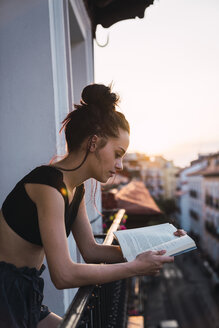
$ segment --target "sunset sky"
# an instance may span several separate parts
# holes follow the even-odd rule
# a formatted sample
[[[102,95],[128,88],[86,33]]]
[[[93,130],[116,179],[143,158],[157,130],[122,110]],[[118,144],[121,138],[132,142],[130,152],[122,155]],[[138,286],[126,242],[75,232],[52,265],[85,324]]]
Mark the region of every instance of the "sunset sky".
[[[219,151],[219,0],[155,0],[153,5],[147,8],[144,19],[127,20],[119,22],[108,29],[98,28],[96,40],[103,45],[109,35],[109,44],[105,47],[100,47],[94,42],[95,68],[95,82],[107,84],[113,81],[113,89],[121,95],[121,111],[125,114],[131,125],[131,141],[129,150],[139,151],[151,155],[159,154],[168,159],[172,159],[176,165],[185,166],[192,160],[197,158],[198,153],[214,152]]]

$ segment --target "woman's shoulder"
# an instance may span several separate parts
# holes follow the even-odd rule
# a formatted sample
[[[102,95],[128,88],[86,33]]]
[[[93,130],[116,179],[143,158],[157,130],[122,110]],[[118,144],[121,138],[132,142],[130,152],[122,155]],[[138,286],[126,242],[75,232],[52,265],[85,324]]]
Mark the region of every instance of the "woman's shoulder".
[[[47,184],[49,185],[63,187],[64,182],[63,181],[63,176],[62,172],[58,170],[54,167],[49,165],[42,165],[36,167],[32,170],[26,175],[25,175],[21,181],[23,183],[32,183]]]

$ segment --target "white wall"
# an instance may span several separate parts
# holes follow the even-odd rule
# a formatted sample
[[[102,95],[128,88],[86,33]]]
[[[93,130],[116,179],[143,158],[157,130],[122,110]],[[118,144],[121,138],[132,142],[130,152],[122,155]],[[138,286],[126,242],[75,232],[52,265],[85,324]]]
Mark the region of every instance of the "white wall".
[[[73,102],[78,102],[82,88],[86,85],[93,82],[93,43],[90,23],[83,2],[79,0],[31,0],[0,0],[0,104],[1,108],[0,115],[0,164],[1,168],[0,181],[1,188],[0,193],[0,199],[1,205],[5,197],[19,179],[36,166],[47,163],[55,155],[64,153],[63,137],[59,136],[58,131],[64,118],[68,112]],[[59,291],[55,289],[50,280],[48,269],[43,274],[45,281],[45,293],[44,304],[48,305],[53,312],[63,316],[76,290],[69,290]],[[89,217],[92,221],[98,214],[90,199],[91,181],[86,183],[86,200]],[[72,237],[69,237],[69,246],[74,261],[81,260]],[[97,206],[101,211],[100,189],[99,184],[96,195]],[[94,231],[98,232],[102,230],[100,219],[94,225]]]
[[[1,169],[0,182],[1,187],[0,194],[0,206],[5,197],[20,177],[21,177],[35,166],[39,164],[48,162],[51,157],[56,153],[56,138],[52,70],[50,42],[50,29],[48,17],[48,3],[44,0],[31,1],[21,0],[19,2],[15,0],[2,0],[0,4],[0,110],[0,165]]]
[[[72,108],[74,103],[79,103],[81,92],[85,85],[93,82],[93,43],[90,22],[85,10],[83,3],[80,1],[66,1],[62,3],[58,0],[49,0],[51,31],[51,43],[53,64],[55,96],[56,117],[59,122],[63,120],[68,110]],[[48,274],[45,271],[47,283],[45,289],[45,301],[51,308],[55,312],[60,315],[64,314],[78,289],[69,289],[62,291],[61,298],[59,291],[55,290],[49,278]],[[89,201],[91,197],[90,193],[91,185],[91,181],[86,181],[86,199],[87,211],[91,221],[96,215],[96,210],[91,205]],[[68,240],[69,247],[72,259],[77,262],[83,262],[74,240],[71,236]],[[62,154],[64,150],[61,140],[58,146],[58,153]],[[61,305],[56,303],[58,298],[61,300]],[[100,195],[100,190],[98,190],[97,195]],[[59,45],[63,43],[63,48]],[[101,205],[99,201],[99,210]]]
[[[194,173],[200,170],[205,168],[207,164],[207,163],[204,159],[204,161],[196,163],[180,172],[179,183],[181,187],[182,194],[179,201],[181,212],[179,216],[180,218],[180,222],[181,226],[184,230],[189,231],[191,230],[191,218],[189,213],[190,207],[189,186],[189,174]]]
[[[203,192],[204,194],[203,185],[203,177],[200,175],[195,175],[197,176],[192,176],[188,177],[188,189],[191,190],[195,190],[197,194],[197,197],[195,198],[191,196],[190,197],[189,201],[190,205],[190,209],[194,210],[198,215],[199,219],[197,220],[191,218],[191,229],[194,233],[200,237],[202,237],[203,229],[203,197],[204,199]]]
[[[214,260],[216,265],[219,265],[219,244],[218,240],[209,233],[205,228],[205,223],[206,221],[214,223],[215,227],[218,228],[219,226],[219,211],[215,207],[207,205],[205,202],[205,197],[207,194],[213,197],[215,199],[214,200],[219,198],[219,178],[217,177],[204,177],[204,187],[203,208],[204,212],[203,214],[204,218],[203,223],[204,240],[203,247],[204,248],[206,253]]]

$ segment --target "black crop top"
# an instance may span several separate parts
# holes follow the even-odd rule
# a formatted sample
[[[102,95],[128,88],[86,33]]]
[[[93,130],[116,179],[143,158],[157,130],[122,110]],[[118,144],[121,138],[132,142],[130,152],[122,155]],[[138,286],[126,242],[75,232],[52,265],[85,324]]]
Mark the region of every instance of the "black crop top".
[[[73,221],[76,219],[79,206],[84,194],[84,183],[77,187],[71,204],[69,205],[67,189],[63,179],[63,173],[54,167],[44,165],[36,168],[19,181],[3,203],[2,208],[3,215],[8,225],[20,236],[24,239],[30,242],[38,245],[42,245],[38,221],[38,217],[36,205],[30,198],[26,192],[24,185],[27,183],[34,183],[48,185],[57,189],[63,196],[65,204],[65,225],[67,238],[69,236]]]

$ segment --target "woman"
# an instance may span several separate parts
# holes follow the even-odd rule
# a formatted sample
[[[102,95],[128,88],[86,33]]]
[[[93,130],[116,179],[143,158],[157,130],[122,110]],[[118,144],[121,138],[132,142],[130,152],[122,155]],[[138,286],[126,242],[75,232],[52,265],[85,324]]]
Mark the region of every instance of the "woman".
[[[0,220],[0,320],[2,328],[9,327],[17,328],[26,327],[31,328],[56,327],[61,322],[61,318],[50,312],[46,306],[41,305],[43,297],[43,280],[40,276],[44,268],[43,261],[45,255],[46,257],[51,278],[56,288],[60,289],[77,287],[85,285],[100,284],[137,275],[153,275],[158,273],[164,263],[172,262],[174,258],[165,256],[165,251],[141,253],[133,262],[124,263],[121,251],[119,246],[112,246],[100,245],[95,242],[85,208],[83,181],[93,178],[101,182],[105,182],[118,171],[122,169],[122,161],[129,144],[129,125],[123,114],[115,110],[119,98],[110,88],[103,85],[92,84],[83,89],[81,104],[65,118],[62,127],[65,131],[68,153],[63,159],[51,165],[44,165],[36,168],[23,178],[15,187],[3,203]],[[70,256],[67,239],[71,230],[86,264],[74,263]],[[184,233],[179,231],[175,233],[180,235]],[[96,263],[109,263],[104,265]]]

